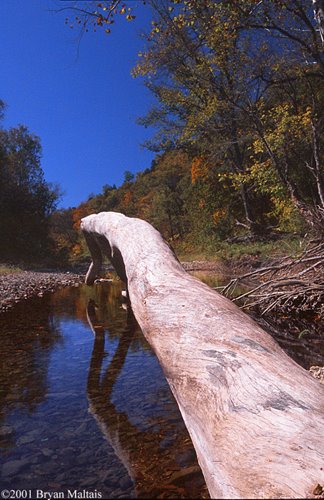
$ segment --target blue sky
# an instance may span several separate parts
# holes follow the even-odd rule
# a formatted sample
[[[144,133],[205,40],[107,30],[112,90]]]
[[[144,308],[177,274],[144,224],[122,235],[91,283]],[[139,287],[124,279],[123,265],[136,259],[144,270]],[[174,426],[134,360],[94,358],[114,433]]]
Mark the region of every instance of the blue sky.
[[[90,193],[99,193],[104,184],[121,184],[125,169],[135,173],[150,166],[153,154],[139,146],[150,135],[150,131],[136,124],[136,117],[144,115],[152,103],[152,98],[140,79],[134,79],[129,75],[143,43],[139,36],[140,31],[150,27],[150,17],[148,9],[141,7],[136,11],[137,19],[129,23],[123,18],[117,19],[109,36],[101,32],[84,34],[78,50],[77,30],[72,30],[64,24],[66,13],[55,13],[50,11],[60,5],[60,0],[0,0],[0,61],[2,77],[0,81],[0,98],[7,104],[5,128],[23,124],[40,137],[43,149],[42,167],[47,181],[59,184],[64,193],[60,203],[61,207],[75,206],[87,198]]]

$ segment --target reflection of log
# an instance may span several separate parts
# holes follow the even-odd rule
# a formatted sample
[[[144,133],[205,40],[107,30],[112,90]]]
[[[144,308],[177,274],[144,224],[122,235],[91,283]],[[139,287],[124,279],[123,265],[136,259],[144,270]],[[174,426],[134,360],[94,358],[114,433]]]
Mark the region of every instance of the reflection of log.
[[[81,226],[86,236],[94,262],[86,278],[87,283],[91,284],[100,267],[102,250],[108,256],[121,278],[126,279],[133,311],[146,337],[156,352],[179,406],[195,447],[212,498],[263,498],[306,497],[318,483],[324,481],[323,460],[323,443],[324,429],[322,401],[323,387],[285,354],[275,341],[233,303],[186,273],[158,232],[146,222],[110,212],[84,217]]]
[[[177,486],[170,484],[170,471],[178,469],[175,457],[177,450],[183,448],[183,439],[188,436],[182,432],[178,434],[174,444],[174,453],[168,454],[162,458],[160,453],[162,444],[167,435],[166,429],[162,426],[158,432],[148,430],[142,431],[129,420],[127,413],[119,411],[111,400],[112,392],[124,366],[129,349],[135,337],[138,326],[130,308],[127,311],[127,323],[124,330],[120,336],[117,348],[106,370],[103,372],[102,367],[105,354],[105,330],[96,320],[94,303],[90,300],[87,309],[87,318],[91,329],[95,336],[87,384],[87,395],[89,403],[89,410],[96,420],[103,434],[126,469],[134,483],[136,492],[138,498],[151,498],[155,493],[159,495],[164,491],[177,493]],[[113,323],[108,330],[113,331]]]
[[[102,431],[113,448],[116,454],[121,460],[132,478],[128,449],[122,446],[119,436],[121,428],[130,426],[127,415],[118,413],[113,405],[110,401],[111,392],[124,364],[129,347],[134,337],[134,324],[129,316],[129,326],[120,340],[116,351],[111,362],[102,380],[102,365],[105,354],[104,348],[105,344],[105,332],[103,328],[96,327],[93,304],[89,303],[87,310],[87,317],[90,326],[95,335],[94,345],[90,364],[87,387],[87,392],[89,403],[91,413],[95,416]]]

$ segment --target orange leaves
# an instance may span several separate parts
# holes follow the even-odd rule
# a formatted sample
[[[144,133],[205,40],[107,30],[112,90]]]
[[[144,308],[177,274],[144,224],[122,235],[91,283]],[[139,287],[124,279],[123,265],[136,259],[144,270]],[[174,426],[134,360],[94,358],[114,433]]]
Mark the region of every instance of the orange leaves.
[[[202,157],[197,157],[192,161],[191,170],[191,180],[193,185],[201,178],[206,178],[208,174],[209,169],[206,160]]]
[[[86,216],[91,214],[93,211],[90,206],[86,203],[82,203],[81,205],[73,210],[72,216],[73,224],[73,228],[77,230],[80,226],[81,219]]]
[[[130,204],[132,200],[133,196],[132,192],[130,191],[128,191],[124,194],[123,199],[123,204],[126,206]]]
[[[220,208],[216,210],[215,210],[213,214],[213,221],[216,226],[222,218],[223,219],[226,214],[226,209],[224,208]]]
[[[117,8],[121,0],[116,1],[114,0],[107,0],[96,3],[90,2],[88,8],[80,8],[82,0],[76,0],[74,5],[69,9],[73,12],[77,12],[79,14],[72,17],[67,17],[65,20],[65,24],[70,24],[69,28],[73,29],[75,25],[79,25],[81,30],[88,32],[90,28],[96,33],[98,29],[103,28],[104,32],[108,34],[111,33],[111,29],[106,25],[112,25],[115,21],[115,17],[122,16],[128,21],[133,21],[136,17],[133,13],[133,7],[127,7],[126,3],[122,4],[119,9]],[[145,6],[145,0],[141,1]],[[77,5],[80,1],[80,7]]]

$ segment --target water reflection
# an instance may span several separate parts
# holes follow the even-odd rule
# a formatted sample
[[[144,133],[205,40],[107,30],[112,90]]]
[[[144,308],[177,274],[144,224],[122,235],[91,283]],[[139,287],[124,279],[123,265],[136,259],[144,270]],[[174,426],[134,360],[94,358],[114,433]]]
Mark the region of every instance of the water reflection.
[[[154,497],[159,498],[209,498],[197,461],[195,453],[178,409],[156,359],[129,310],[123,310],[120,298],[122,284],[117,282],[89,287],[83,286],[60,290],[53,295],[27,302],[0,317],[2,341],[0,345],[1,368],[0,429],[3,445],[0,451],[0,489],[42,489],[46,491],[66,491],[71,488],[101,491],[104,498]]]
[[[34,316],[34,309],[37,301],[33,300],[17,305],[15,309],[0,315],[1,349],[0,364],[0,422],[2,426],[0,446],[5,447],[13,446],[15,442],[14,431],[9,427],[4,427],[3,422],[8,415],[17,409],[33,413],[41,402],[45,400],[48,386],[47,381],[47,375],[50,352],[61,338],[55,320],[50,314],[50,305],[48,296],[43,302],[43,306],[38,315]],[[12,324],[19,333],[19,340],[12,333]]]
[[[102,432],[127,470],[135,485],[136,497],[141,498],[150,498],[185,497],[185,484],[191,481],[191,495],[197,498],[204,488],[200,470],[195,460],[193,450],[190,450],[190,440],[184,427],[177,433],[172,436],[172,421],[170,428],[161,426],[161,419],[152,417],[150,422],[149,429],[141,430],[131,422],[126,412],[119,412],[111,400],[113,389],[125,363],[128,351],[139,331],[138,325],[130,307],[127,308],[127,317],[124,332],[115,332],[114,323],[110,322],[109,329],[110,335],[119,337],[119,342],[110,362],[106,369],[101,370],[105,356],[105,331],[102,325],[98,323],[95,312],[96,308],[95,302],[90,298],[87,310],[87,315],[90,326],[95,336],[88,378],[87,391],[90,411],[95,417]],[[181,454],[188,461],[188,447],[194,464],[181,470],[176,458],[181,461]],[[166,448],[167,443],[168,452],[161,457],[160,451]],[[203,497],[207,498],[207,491]],[[130,398],[135,394],[129,394]]]

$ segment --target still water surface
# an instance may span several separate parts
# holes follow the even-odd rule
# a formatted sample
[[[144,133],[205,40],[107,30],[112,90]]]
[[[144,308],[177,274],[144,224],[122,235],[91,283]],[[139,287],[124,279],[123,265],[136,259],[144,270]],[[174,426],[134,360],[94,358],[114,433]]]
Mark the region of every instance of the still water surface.
[[[101,493],[103,498],[209,498],[193,447],[176,404],[156,358],[143,336],[131,312],[121,301],[122,282],[115,281],[88,287],[83,285],[60,290],[54,294],[19,304],[10,312],[0,315],[0,489],[59,491],[75,490]],[[287,323],[278,331],[271,330],[271,325],[264,324],[289,354],[304,367],[323,363],[323,346],[318,337],[311,332],[299,337]],[[210,273],[192,273],[211,286],[221,285],[220,278]]]
[[[156,357],[151,351],[130,311],[124,309],[120,299],[122,286],[119,281],[90,287],[82,286],[64,289],[48,296],[19,305],[12,311],[0,316],[1,339],[0,352],[0,430],[1,488],[51,491],[84,490],[101,493],[104,498],[154,497],[163,498],[209,498],[191,441]]]

